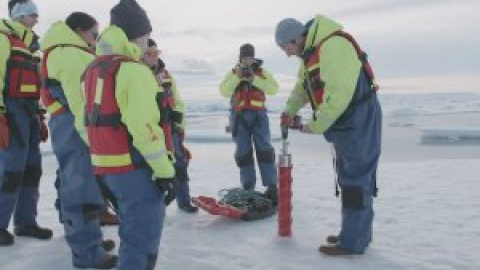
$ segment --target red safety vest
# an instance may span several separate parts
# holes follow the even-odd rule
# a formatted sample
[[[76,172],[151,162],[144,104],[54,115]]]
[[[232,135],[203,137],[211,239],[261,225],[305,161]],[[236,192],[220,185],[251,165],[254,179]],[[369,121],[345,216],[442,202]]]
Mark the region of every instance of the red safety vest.
[[[41,78],[41,85],[40,94],[42,102],[48,112],[53,116],[64,112],[68,109],[56,99],[52,97],[51,88],[57,86],[61,86],[60,82],[54,79],[49,78],[47,65],[48,59],[50,52],[59,47],[74,47],[94,55],[94,52],[90,49],[81,46],[70,44],[59,44],[51,47],[43,51],[43,58],[41,64],[41,70],[40,74]]]
[[[172,133],[172,125],[173,123],[171,118],[173,111],[175,107],[175,101],[173,96],[172,85],[172,79],[170,73],[165,69],[164,72],[156,74],[157,81],[162,87],[164,91],[157,94],[157,103],[161,114],[161,118],[160,122],[164,135],[166,148],[168,152],[173,153],[174,151],[174,147]]]
[[[246,82],[241,82],[237,87],[234,95],[232,99],[232,106],[236,112],[240,112],[246,109],[253,110],[261,110],[265,108],[265,102],[266,98],[264,92],[256,87],[252,83]],[[266,77],[263,74],[263,68],[258,68],[254,70],[254,75],[264,78]],[[235,74],[235,69],[231,71]]]
[[[371,84],[373,91],[377,92],[379,88],[375,81],[375,78],[373,70],[367,59],[367,54],[361,50],[355,39],[348,33],[341,31],[336,31],[323,40],[310,52],[304,58],[304,62],[308,73],[304,87],[307,90],[312,108],[314,111],[321,104],[323,103],[323,99],[325,83],[321,77],[319,64],[321,57],[321,47],[325,41],[334,36],[340,36],[345,38],[353,45],[362,64],[362,67]]]
[[[115,96],[115,81],[118,70],[122,63],[127,62],[137,62],[129,57],[118,55],[108,55],[99,57],[90,64],[87,68],[84,75],[84,83],[86,95],[86,123],[89,140],[90,151],[95,174],[98,175],[122,173],[135,169],[130,152],[131,138],[126,128],[121,122],[121,114]]]
[[[6,95],[15,98],[39,98],[40,79],[38,69],[39,58],[34,56],[29,50],[28,47],[23,40],[13,33],[6,32],[0,30],[0,33],[8,37],[11,47],[9,59],[7,61],[7,65],[5,77],[5,83],[4,90]]]

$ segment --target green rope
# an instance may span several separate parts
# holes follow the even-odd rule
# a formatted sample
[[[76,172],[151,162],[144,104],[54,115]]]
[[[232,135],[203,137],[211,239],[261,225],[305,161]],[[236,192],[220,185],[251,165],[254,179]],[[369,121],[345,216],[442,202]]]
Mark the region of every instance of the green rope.
[[[256,191],[251,191],[240,188],[233,188],[229,189],[223,189],[219,191],[220,198],[219,202],[231,205],[249,213],[252,212],[262,212],[268,209],[272,208],[272,204],[271,200],[267,198],[264,194]]]

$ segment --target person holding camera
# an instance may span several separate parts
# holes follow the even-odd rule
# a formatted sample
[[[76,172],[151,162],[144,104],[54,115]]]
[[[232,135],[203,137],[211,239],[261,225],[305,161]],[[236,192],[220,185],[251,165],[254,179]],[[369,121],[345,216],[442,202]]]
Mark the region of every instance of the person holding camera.
[[[253,45],[249,44],[245,44],[240,47],[239,63],[232,69],[228,71],[220,85],[220,93],[225,97],[230,98],[231,103],[230,114],[230,120],[233,139],[236,145],[235,158],[237,165],[240,169],[240,180],[242,185],[245,190],[254,190],[256,182],[256,173],[254,165],[254,148],[263,186],[267,187],[266,194],[275,204],[277,200],[277,173],[275,165],[275,153],[271,141],[269,125],[269,120],[265,105],[266,95],[273,95],[277,93],[278,89],[278,83],[270,73],[262,67],[263,61],[255,58]]]

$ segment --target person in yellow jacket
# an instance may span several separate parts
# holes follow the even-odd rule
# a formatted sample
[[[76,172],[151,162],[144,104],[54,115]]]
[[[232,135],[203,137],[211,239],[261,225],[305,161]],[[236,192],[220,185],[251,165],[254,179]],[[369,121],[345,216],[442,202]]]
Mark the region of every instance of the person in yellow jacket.
[[[272,145],[267,110],[265,106],[266,95],[273,95],[277,93],[278,89],[278,83],[270,73],[262,66],[263,61],[255,58],[255,51],[253,45],[247,43],[240,47],[239,61],[235,67],[228,71],[220,85],[220,93],[231,100],[230,117],[232,135],[236,145],[235,158],[237,165],[240,169],[240,180],[242,185],[245,190],[254,190],[256,183],[256,176],[254,160],[254,148],[263,184],[266,188],[266,194],[276,205],[277,197],[277,173],[275,165],[275,153]]]
[[[188,173],[188,167],[191,156],[189,150],[184,146],[185,130],[185,119],[184,115],[185,109],[185,105],[178,90],[177,85],[170,72],[165,68],[165,64],[159,56],[160,52],[155,41],[149,38],[148,48],[143,57],[143,62],[150,67],[163,91],[158,94],[157,99],[163,118],[163,124],[165,135],[171,139],[166,141],[170,143],[171,151],[175,160],[175,185],[177,206],[182,210],[188,213],[194,213],[198,211],[198,208],[192,205],[191,200],[189,183],[190,179]]]
[[[312,108],[312,118],[301,128],[302,132],[323,134],[326,140],[332,143],[335,153],[334,162],[342,197],[342,220],[340,232],[327,237],[327,245],[320,245],[319,252],[329,255],[363,254],[372,240],[373,206],[373,198],[376,194],[376,173],[381,150],[381,130],[382,112],[376,93],[377,88],[371,68],[365,56],[351,35],[345,32],[340,24],[322,15],[318,15],[304,25],[295,19],[287,17],[278,23],[275,34],[276,44],[289,56],[298,56],[302,61],[297,82],[286,104],[282,118],[282,125],[289,126],[295,114],[309,102]]]
[[[41,92],[43,103],[51,116],[49,122],[53,152],[57,158],[59,166],[59,177],[61,181],[59,188],[59,196],[61,203],[61,215],[65,231],[65,237],[73,255],[72,261],[75,267],[106,269],[115,268],[117,257],[106,253],[114,248],[114,242],[110,240],[102,241],[102,233],[100,229],[99,217],[104,207],[104,201],[98,184],[93,172],[87,143],[86,130],[84,123],[85,107],[84,95],[80,81],[85,68],[96,58],[93,51],[98,35],[98,23],[92,16],[81,12],[73,12],[65,20],[54,23],[47,31],[41,42],[41,48],[43,52],[42,67],[43,86]]]
[[[110,26],[103,31],[97,44],[97,57],[85,71],[83,84],[85,89],[86,107],[85,119],[94,173],[101,177],[117,199],[120,221],[119,234],[121,242],[117,270],[136,269],[155,269],[165,213],[165,208],[175,197],[173,184],[174,180],[174,168],[165,148],[165,137],[160,124],[161,114],[156,102],[156,96],[160,88],[150,69],[139,61],[147,45],[152,28],[146,13],[135,0],[122,0],[110,10]]]
[[[38,9],[34,2],[25,0],[10,0],[8,4],[11,20],[4,19],[0,20],[0,161],[1,165],[0,178],[0,246],[12,245],[14,241],[13,235],[7,231],[12,214],[14,214],[13,222],[15,235],[31,237],[42,239],[50,239],[53,232],[49,229],[39,227],[36,220],[37,214],[37,204],[39,197],[39,184],[42,173],[41,158],[39,143],[47,140],[48,132],[43,120],[43,115],[38,105],[40,83],[38,69],[39,58],[34,54],[38,49],[38,38],[32,30],[38,20]]]

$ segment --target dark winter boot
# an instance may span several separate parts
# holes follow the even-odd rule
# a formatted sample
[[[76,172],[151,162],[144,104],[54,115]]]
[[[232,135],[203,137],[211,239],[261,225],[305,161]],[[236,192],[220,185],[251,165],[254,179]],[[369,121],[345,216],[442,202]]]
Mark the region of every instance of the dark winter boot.
[[[51,230],[47,228],[42,228],[38,226],[34,225],[36,226],[18,226],[14,228],[14,234],[17,236],[29,237],[36,238],[42,240],[46,240],[51,239],[53,234]]]
[[[340,240],[339,236],[335,235],[331,235],[327,236],[326,240],[328,244],[338,244]]]
[[[351,255],[355,255],[355,253],[353,253],[344,249],[337,244],[338,245],[321,245],[319,248],[319,252],[320,252],[326,255],[334,256]]]
[[[187,213],[194,213],[198,212],[198,207],[194,206],[189,203],[181,206],[178,207],[181,209],[181,210]]]
[[[112,251],[115,247],[116,246],[114,241],[109,239],[105,239],[107,240],[103,240],[100,245],[106,252],[108,252]]]
[[[266,197],[272,201],[272,205],[276,207],[278,203],[278,190],[276,186],[269,186],[264,193]]]
[[[14,244],[14,237],[11,233],[6,230],[0,229],[0,246],[9,246]]]
[[[116,255],[112,255],[108,254],[104,256],[104,257],[100,263],[94,266],[81,266],[74,264],[75,267],[81,269],[91,268],[94,269],[111,269],[115,268],[117,264],[118,256]]]

